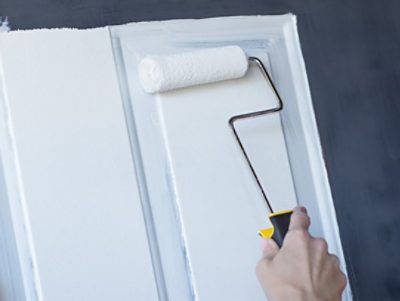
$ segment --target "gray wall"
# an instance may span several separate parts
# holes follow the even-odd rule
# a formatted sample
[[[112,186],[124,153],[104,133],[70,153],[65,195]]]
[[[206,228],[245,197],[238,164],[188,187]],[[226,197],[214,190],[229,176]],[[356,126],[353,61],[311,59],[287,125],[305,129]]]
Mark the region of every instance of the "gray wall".
[[[369,0],[241,0],[207,0],[197,1],[167,0],[39,0],[24,1],[19,0],[0,0],[0,15],[8,15],[13,29],[21,29],[45,27],[76,27],[83,28],[125,23],[135,21],[180,18],[198,18],[228,15],[253,14],[276,14],[292,12],[298,16],[299,31],[324,152],[335,201],[343,244],[356,300],[368,301],[400,300],[400,203],[400,106],[399,92],[400,80],[400,1],[392,0],[379,1]]]

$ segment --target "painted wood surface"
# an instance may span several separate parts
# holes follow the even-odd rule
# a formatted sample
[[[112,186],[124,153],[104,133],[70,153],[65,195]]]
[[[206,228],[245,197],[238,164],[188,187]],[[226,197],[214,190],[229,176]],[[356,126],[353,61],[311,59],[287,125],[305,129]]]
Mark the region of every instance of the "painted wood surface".
[[[175,197],[178,205],[197,295],[200,300],[263,300],[264,296],[255,277],[254,267],[259,257],[259,238],[256,231],[270,225],[266,218],[268,211],[228,125],[229,118],[240,113],[261,110],[265,108],[276,106],[276,99],[257,68],[253,68],[244,79],[162,95],[158,99],[158,106],[175,189]],[[238,131],[241,136],[263,184],[276,210],[293,207],[297,204],[279,116],[276,115],[238,123]]]
[[[108,28],[84,31],[64,30],[29,32],[18,32],[2,35],[0,49],[2,59],[3,109],[1,146],[2,158],[8,167],[4,169],[14,226],[17,230],[18,247],[22,261],[22,271],[28,295],[26,300],[157,300],[157,293],[143,217],[132,160]]]
[[[400,278],[392,275],[400,275],[400,257],[398,253],[400,238],[396,230],[400,227],[398,218],[400,193],[398,182],[400,171],[398,152],[400,153],[398,95],[399,72],[397,63],[400,59],[400,44],[395,42],[399,39],[399,18],[400,2],[396,0],[381,1],[367,0],[337,1],[258,0],[250,1],[229,0],[211,1],[139,1],[117,0],[112,1],[82,0],[71,0],[67,2],[40,0],[23,3],[17,0],[1,0],[0,5],[0,14],[9,16],[13,29],[24,29],[48,27],[74,27],[85,28],[119,24],[136,21],[161,20],[179,18],[198,18],[250,14],[277,14],[292,12],[298,16],[298,27],[323,148],[339,223],[355,299],[364,301],[387,300],[396,300],[400,298]]]
[[[23,278],[21,274],[21,267],[19,259],[14,228],[12,221],[9,199],[7,193],[6,184],[4,176],[2,163],[0,163],[1,172],[0,175],[0,227],[1,231],[0,242],[0,300],[5,300],[26,301],[26,293],[24,289]]]
[[[175,265],[174,272],[184,269],[191,282],[192,293],[200,300],[247,300],[264,300],[254,274],[254,266],[259,258],[257,230],[266,225],[267,210],[240,152],[228,125],[229,118],[236,114],[268,108],[277,105],[272,91],[256,68],[251,68],[249,74],[242,79],[154,95],[146,94],[138,83],[137,66],[139,59],[148,54],[173,53],[208,47],[236,44],[244,48],[248,54],[261,58],[267,66],[270,60],[272,74],[283,96],[285,107],[281,120],[277,114],[238,124],[239,130],[262,181],[276,209],[288,209],[298,203],[307,205],[313,219],[312,233],[327,238],[332,252],[342,257],[342,253],[330,191],[319,143],[308,87],[293,15],[271,17],[245,17],[132,24],[111,28],[118,60],[122,62],[119,68],[127,90],[126,96],[131,105],[135,121],[129,125],[137,132],[144,167],[143,176],[146,180],[160,242],[166,281],[171,278],[172,272],[167,263],[187,261],[187,265]],[[170,241],[166,243],[173,232],[165,234],[165,224],[169,225],[173,219],[179,225],[176,236],[182,236],[183,249],[180,245],[173,250]],[[176,211],[172,216],[164,213],[166,207]],[[348,290],[344,300],[350,300]],[[172,290],[167,282],[166,289]]]

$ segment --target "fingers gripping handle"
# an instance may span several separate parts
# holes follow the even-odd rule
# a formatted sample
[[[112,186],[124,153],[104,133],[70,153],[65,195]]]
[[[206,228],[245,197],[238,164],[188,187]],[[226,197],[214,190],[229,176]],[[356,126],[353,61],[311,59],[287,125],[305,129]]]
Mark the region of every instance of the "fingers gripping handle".
[[[259,231],[259,235],[264,238],[272,238],[278,245],[280,247],[282,246],[284,238],[289,229],[290,219],[293,212],[292,210],[284,210],[286,211],[282,211],[274,213],[269,215],[269,218],[271,222],[273,227],[271,228],[263,229]]]

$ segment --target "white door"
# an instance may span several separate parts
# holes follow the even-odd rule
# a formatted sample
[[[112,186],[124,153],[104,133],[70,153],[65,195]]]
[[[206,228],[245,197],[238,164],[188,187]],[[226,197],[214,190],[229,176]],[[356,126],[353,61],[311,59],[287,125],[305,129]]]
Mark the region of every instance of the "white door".
[[[266,300],[255,276],[255,266],[260,256],[258,230],[268,226],[268,209],[228,124],[230,116],[277,106],[276,96],[257,68],[252,66],[245,78],[154,95],[145,94],[138,81],[137,64],[146,54],[166,54],[234,44],[242,47],[248,55],[259,57],[268,68],[284,102],[283,112],[238,122],[238,131],[263,186],[275,210],[290,209],[298,203],[307,206],[313,221],[311,233],[326,238],[332,251],[344,262],[331,194],[323,159],[296,28],[296,18],[291,14],[280,16],[257,16],[139,23],[92,30],[43,30],[0,34],[0,148],[4,179],[0,184],[1,194],[8,199],[1,204],[0,223],[11,219],[13,228],[7,230],[7,236],[18,252],[8,251],[0,256],[0,263],[21,270],[11,282],[15,290],[23,284],[27,301],[94,300],[183,300]],[[346,291],[344,300],[350,300],[350,292]]]
[[[0,143],[6,186],[22,271],[27,300],[61,301],[157,300],[157,293],[149,248],[132,158],[108,28],[90,30],[43,30],[7,33],[0,36],[1,73],[1,108]],[[6,254],[2,254],[2,259],[7,260]],[[13,252],[8,256],[18,256]]]
[[[228,119],[234,115],[272,108],[278,104],[271,87],[256,67],[252,66],[244,78],[152,95],[146,94],[140,86],[137,71],[138,61],[147,55],[175,53],[228,45],[240,45],[249,56],[256,56],[268,67],[283,99],[284,109],[282,113],[264,116],[251,120],[238,122],[238,130],[263,186],[269,197],[275,210],[290,209],[299,203],[308,206],[313,222],[312,233],[327,238],[333,252],[343,259],[332,200],[323,160],[296,29],[296,18],[291,14],[282,16],[235,17],[198,20],[183,20],[129,24],[111,28],[119,75],[125,103],[130,113],[128,125],[137,142],[143,166],[142,175],[149,193],[148,201],[152,207],[167,293],[172,300],[187,300],[187,294],[198,300],[266,300],[253,272],[260,255],[258,230],[268,225],[266,206],[228,124]],[[175,284],[170,279],[189,279],[189,285]]]

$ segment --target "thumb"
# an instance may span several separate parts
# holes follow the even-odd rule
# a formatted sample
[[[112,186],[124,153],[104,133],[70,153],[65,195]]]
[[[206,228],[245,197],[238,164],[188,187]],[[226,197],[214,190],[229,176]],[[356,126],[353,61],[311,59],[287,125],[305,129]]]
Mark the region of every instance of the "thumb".
[[[263,238],[262,241],[262,252],[263,258],[265,258],[271,260],[274,258],[279,251],[280,250],[278,245],[277,244],[273,239],[269,238]]]

